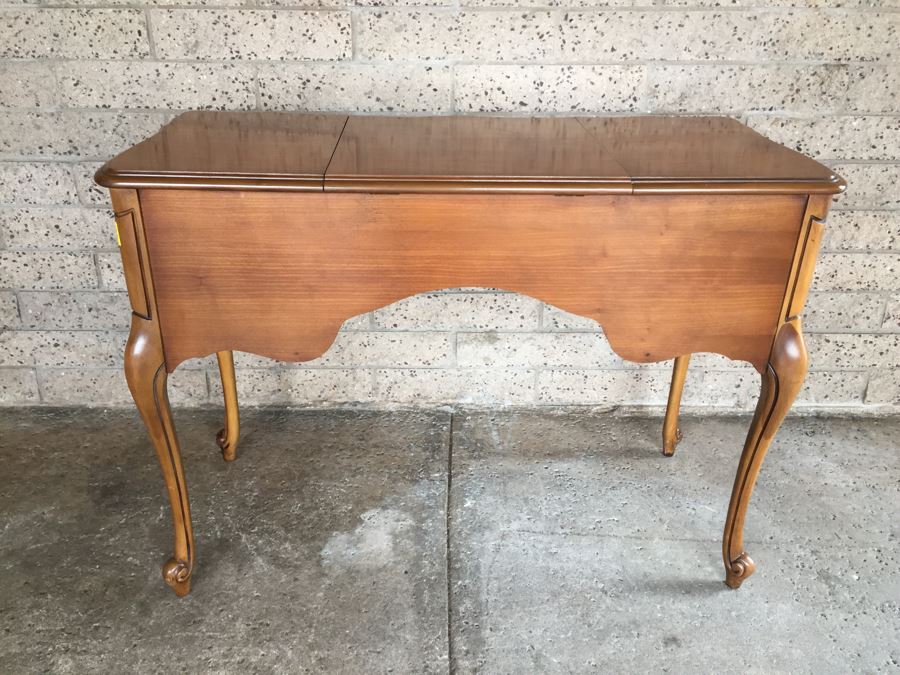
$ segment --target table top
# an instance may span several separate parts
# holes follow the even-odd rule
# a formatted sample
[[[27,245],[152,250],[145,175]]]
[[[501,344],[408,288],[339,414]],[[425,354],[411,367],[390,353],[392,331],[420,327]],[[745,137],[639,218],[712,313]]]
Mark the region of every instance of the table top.
[[[374,192],[516,192],[562,194],[619,193],[838,193],[846,183],[825,166],[768,139],[731,117],[508,117],[474,116],[400,117],[266,112],[190,112],[178,116],[152,137],[118,155],[96,173],[97,182],[107,187],[137,187]]]

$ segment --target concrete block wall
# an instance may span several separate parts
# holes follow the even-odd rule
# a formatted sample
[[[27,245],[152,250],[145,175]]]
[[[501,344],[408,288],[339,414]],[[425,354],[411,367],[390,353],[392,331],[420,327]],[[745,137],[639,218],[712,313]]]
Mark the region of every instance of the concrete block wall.
[[[851,185],[835,206],[806,317],[812,368],[800,405],[882,412],[900,407],[900,3],[895,0],[68,0],[0,0],[0,404],[129,405],[121,365],[129,313],[107,197],[90,179],[101,161],[155,131],[178,111],[196,109],[328,110],[374,113],[633,114],[730,114],[783,143],[830,163]],[[520,295],[464,288],[421,295],[349,320],[334,346],[324,357],[303,366],[280,365],[251,355],[238,355],[240,395],[246,403],[485,404],[664,404],[670,363],[633,367],[614,356],[597,325]],[[751,369],[710,354],[696,357],[687,384],[686,405],[752,408],[759,380]],[[213,358],[187,363],[172,378],[172,399],[183,406],[220,402],[221,390]]]

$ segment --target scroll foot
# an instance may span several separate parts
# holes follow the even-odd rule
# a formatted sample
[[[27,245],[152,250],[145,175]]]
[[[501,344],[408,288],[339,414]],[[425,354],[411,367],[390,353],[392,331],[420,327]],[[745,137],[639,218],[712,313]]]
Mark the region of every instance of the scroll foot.
[[[736,589],[740,587],[744,580],[751,576],[755,570],[755,564],[746,552],[742,552],[736,559],[731,561],[729,566],[726,569],[726,576],[725,583],[729,588]]]
[[[190,563],[172,558],[163,565],[162,571],[164,580],[174,591],[178,597],[182,597],[186,595],[190,592],[192,571]]]

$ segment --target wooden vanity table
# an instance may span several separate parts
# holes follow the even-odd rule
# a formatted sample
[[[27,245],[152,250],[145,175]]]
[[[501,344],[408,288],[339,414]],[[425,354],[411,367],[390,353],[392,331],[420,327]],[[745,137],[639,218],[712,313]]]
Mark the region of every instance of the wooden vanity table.
[[[522,293],[599,322],[615,352],[634,363],[676,359],[662,439],[664,454],[674,453],[680,397],[690,353],[711,352],[751,363],[762,376],[761,395],[739,463],[725,526],[723,550],[727,584],[736,589],[755,569],[741,541],[745,512],[763,457],[802,384],[808,366],[800,322],[831,196],[844,189],[844,182],[823,165],[778,145],[729,118],[626,117],[622,118],[378,117],[284,113],[204,112],[181,115],[149,139],[122,153],[99,170],[95,180],[111,190],[133,318],[125,356],[126,379],[157,451],[170,498],[175,532],[174,555],[163,566],[164,579],[180,596],[189,593],[195,555],[186,484],[166,387],[167,375],[186,359],[217,353],[225,395],[226,425],[217,438],[226,460],[234,460],[239,428],[232,349],[296,363],[313,359],[328,350],[344,320],[421,292],[464,286],[494,287]]]

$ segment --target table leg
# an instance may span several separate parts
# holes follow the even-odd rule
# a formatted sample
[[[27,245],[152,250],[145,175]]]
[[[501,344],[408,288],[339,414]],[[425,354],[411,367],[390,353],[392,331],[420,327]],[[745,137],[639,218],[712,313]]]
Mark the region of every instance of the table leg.
[[[167,395],[167,373],[159,333],[154,323],[133,314],[132,326],[125,352],[125,375],[133,397],[155,447],[165,481],[171,506],[174,529],[174,555],[163,566],[163,576],[166,583],[172,587],[178,596],[189,594],[194,555],[194,546],[189,504],[179,447]]]
[[[233,356],[232,351],[219,351],[217,355],[223,390],[225,410],[225,426],[217,433],[216,440],[226,461],[233,461],[236,457],[236,451],[240,433],[239,412]]]
[[[795,318],[782,325],[777,333],[767,368],[762,375],[761,394],[741,456],[727,515],[723,543],[723,556],[726,569],[725,584],[732,588],[737,588],[755,571],[755,564],[743,548],[743,528],[747,507],[764,457],[776,433],[802,386],[807,370],[807,355],[799,319]]]
[[[668,456],[673,456],[677,443],[684,437],[678,424],[681,400],[690,357],[690,353],[675,358],[663,429],[663,455]]]

